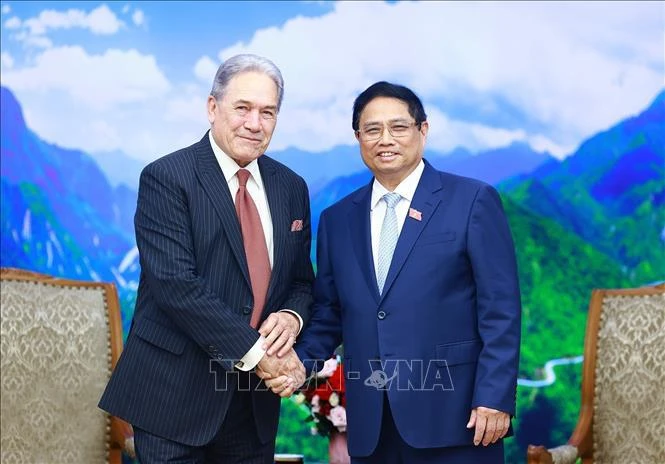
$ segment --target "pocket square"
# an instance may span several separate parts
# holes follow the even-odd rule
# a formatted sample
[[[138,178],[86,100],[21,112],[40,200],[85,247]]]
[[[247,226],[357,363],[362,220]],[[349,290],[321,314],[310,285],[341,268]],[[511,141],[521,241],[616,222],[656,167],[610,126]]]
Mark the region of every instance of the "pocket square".
[[[296,219],[298,220],[294,220],[291,225],[291,232],[293,232],[302,231],[303,227],[303,220],[301,219]]]

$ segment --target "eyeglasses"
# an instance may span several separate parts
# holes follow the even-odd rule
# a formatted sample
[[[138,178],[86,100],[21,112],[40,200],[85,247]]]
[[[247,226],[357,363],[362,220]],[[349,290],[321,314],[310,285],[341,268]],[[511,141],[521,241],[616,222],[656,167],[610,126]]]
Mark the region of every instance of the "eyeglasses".
[[[411,127],[415,126],[420,130],[421,123],[414,122],[395,122],[387,125],[388,131],[391,136],[395,138],[405,137],[410,134]],[[367,142],[378,140],[383,137],[385,125],[372,125],[356,131],[362,141]]]

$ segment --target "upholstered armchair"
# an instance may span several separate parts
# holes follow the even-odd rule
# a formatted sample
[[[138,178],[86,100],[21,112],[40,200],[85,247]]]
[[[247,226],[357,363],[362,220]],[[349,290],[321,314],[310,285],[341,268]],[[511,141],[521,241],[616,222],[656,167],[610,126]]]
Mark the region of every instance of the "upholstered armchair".
[[[574,463],[579,457],[583,463],[620,463],[624,464],[665,463],[665,284],[652,287],[618,290],[594,290],[591,298],[585,337],[581,408],[577,424],[567,444],[546,450],[543,446],[529,446],[527,453],[528,464],[559,463]]]
[[[1,284],[0,325],[1,417],[0,460],[3,464],[16,463],[120,463],[122,450],[133,457],[133,438],[130,426],[117,418],[113,418],[97,408],[97,403],[122,349],[122,331],[117,293],[114,284],[66,280],[22,270],[2,268],[0,272]]]

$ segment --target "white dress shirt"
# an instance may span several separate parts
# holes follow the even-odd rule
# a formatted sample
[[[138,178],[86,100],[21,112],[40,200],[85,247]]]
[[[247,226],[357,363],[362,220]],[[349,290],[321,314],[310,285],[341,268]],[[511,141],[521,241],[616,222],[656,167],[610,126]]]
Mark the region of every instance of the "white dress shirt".
[[[266,241],[271,269],[273,265],[274,248],[273,243],[273,229],[270,211],[257,160],[254,160],[244,167],[251,174],[247,182],[246,188],[257,208]],[[229,188],[234,204],[239,186],[239,182],[236,174],[242,168],[229,156],[218,147],[212,136],[212,132],[209,132],[209,137],[212,148]]]
[[[251,174],[247,182],[246,188],[257,208],[266,241],[271,269],[273,268],[274,253],[273,236],[273,228],[270,211],[257,160],[253,160],[245,167]],[[236,174],[242,168],[217,145],[210,130],[209,139],[212,149],[225,178],[234,203],[239,184]],[[261,347],[265,339],[262,335],[253,346],[243,357],[236,366],[241,370],[248,371],[254,368],[266,352]],[[300,315],[294,311],[287,309],[282,309],[297,317],[299,324],[298,334],[303,327],[303,321]]]
[[[373,183],[370,207],[371,235],[372,254],[373,258],[375,274],[378,272],[378,254],[379,242],[382,225],[387,209],[386,203],[380,199],[386,194],[390,192],[375,178]],[[424,162],[421,160],[417,167],[395,188],[394,192],[399,194],[402,197],[395,207],[398,229],[398,237],[401,232],[412,200],[414,196],[420,179],[424,170]]]

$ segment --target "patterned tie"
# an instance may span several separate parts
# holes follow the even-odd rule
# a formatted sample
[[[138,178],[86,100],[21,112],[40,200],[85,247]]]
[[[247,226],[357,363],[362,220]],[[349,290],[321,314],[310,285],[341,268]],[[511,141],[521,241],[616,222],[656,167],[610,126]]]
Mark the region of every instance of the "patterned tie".
[[[249,324],[254,328],[258,327],[266,300],[271,272],[268,252],[262,225],[257,208],[245,186],[251,173],[245,169],[239,169],[237,173],[239,186],[235,199],[235,205],[241,228],[244,246],[252,289],[254,305]]]
[[[387,205],[385,214],[380,234],[378,254],[377,281],[379,292],[381,295],[392,259],[398,236],[398,229],[395,208],[402,197],[396,193],[392,192],[384,195],[382,199]]]

